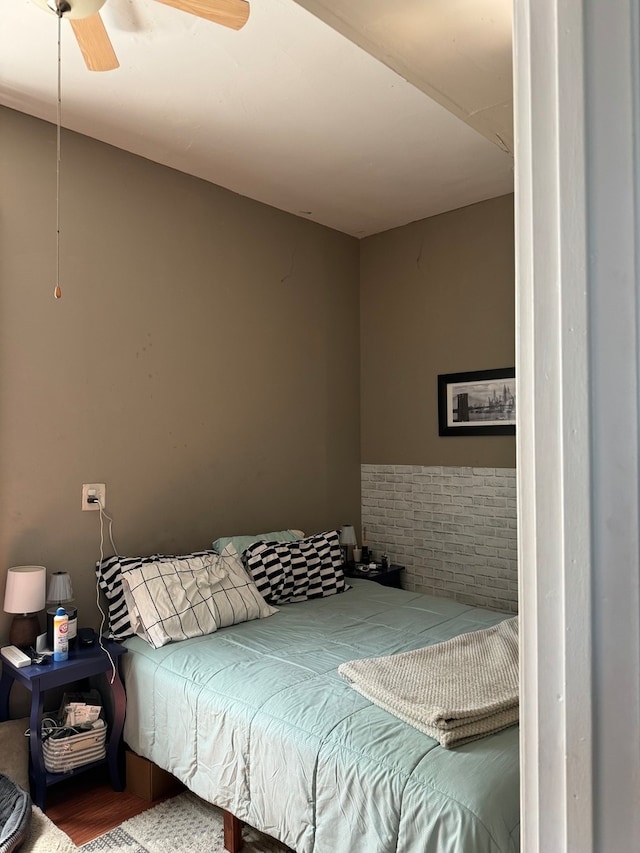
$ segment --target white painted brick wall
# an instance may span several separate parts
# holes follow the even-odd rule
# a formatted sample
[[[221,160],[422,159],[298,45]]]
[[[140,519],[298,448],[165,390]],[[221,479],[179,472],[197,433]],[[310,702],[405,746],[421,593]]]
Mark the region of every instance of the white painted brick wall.
[[[516,469],[455,467],[431,467],[396,465],[362,465],[362,524],[366,526],[368,544],[377,556],[386,550],[393,562],[406,566],[402,582],[405,589],[450,597],[461,602],[493,609],[517,612],[518,591],[517,566]]]

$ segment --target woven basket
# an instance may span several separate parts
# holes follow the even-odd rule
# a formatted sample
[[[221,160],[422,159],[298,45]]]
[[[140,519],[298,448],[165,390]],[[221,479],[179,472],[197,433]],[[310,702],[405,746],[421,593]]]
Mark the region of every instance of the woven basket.
[[[45,767],[48,772],[61,773],[70,771],[78,767],[97,761],[103,760],[106,756],[106,737],[107,727],[103,720],[99,720],[103,725],[99,728],[93,729],[83,732],[61,736],[49,736],[43,742],[43,752]]]

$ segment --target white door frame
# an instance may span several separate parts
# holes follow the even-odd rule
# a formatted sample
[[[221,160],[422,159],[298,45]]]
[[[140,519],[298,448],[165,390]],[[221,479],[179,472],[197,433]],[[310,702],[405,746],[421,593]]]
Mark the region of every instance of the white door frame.
[[[640,157],[640,0],[514,0],[514,58],[516,153],[516,218],[519,560],[521,659],[522,850],[526,853],[615,853],[640,849],[640,646],[639,355]]]

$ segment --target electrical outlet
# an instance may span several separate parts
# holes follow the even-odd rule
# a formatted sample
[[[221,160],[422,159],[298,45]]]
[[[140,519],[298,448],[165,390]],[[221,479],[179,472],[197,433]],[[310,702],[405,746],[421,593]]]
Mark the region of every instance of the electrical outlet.
[[[102,483],[97,484],[83,484],[82,489],[82,511],[99,511],[100,504],[104,510],[106,506],[106,485]],[[97,502],[89,502],[92,497],[97,498]]]

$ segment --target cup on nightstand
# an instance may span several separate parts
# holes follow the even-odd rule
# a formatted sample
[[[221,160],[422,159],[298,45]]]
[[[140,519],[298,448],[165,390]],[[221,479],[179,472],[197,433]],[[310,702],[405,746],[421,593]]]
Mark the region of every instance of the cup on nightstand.
[[[362,551],[359,547],[354,547],[353,550],[353,560],[356,564],[360,562],[361,560],[362,555]]]

